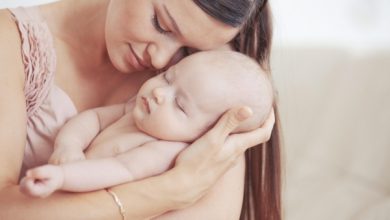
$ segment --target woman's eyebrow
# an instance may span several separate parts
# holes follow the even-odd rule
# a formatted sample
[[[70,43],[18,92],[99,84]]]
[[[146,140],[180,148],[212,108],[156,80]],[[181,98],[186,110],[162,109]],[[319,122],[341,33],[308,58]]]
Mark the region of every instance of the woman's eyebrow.
[[[171,22],[172,23],[175,30],[175,32],[176,32],[180,35],[182,35],[182,31],[181,33],[180,29],[172,15],[170,13],[166,5],[164,3],[163,6],[165,12],[168,16]]]

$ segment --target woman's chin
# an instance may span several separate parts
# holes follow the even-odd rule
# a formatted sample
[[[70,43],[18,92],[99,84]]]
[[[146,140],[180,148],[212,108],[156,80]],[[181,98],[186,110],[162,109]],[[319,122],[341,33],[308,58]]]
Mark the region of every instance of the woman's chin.
[[[135,72],[135,70],[131,65],[124,61],[123,62],[117,63],[112,64],[114,65],[114,66],[119,72],[127,74]]]
[[[129,74],[127,73],[131,73],[135,71],[134,67],[129,63],[123,57],[119,56],[113,56],[115,57],[109,56],[110,58],[111,63],[115,69],[122,73]]]

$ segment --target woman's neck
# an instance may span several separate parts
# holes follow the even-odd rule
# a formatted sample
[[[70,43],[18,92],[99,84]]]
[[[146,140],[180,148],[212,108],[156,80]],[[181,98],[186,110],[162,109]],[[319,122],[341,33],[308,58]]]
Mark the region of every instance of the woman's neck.
[[[110,69],[114,70],[107,53],[105,41],[105,22],[107,9],[109,2],[108,0],[62,0],[51,4],[40,6],[43,16],[45,17],[50,29],[57,40],[62,41],[71,49],[75,49],[76,53],[74,55],[79,62],[84,68],[92,70],[95,69]]]

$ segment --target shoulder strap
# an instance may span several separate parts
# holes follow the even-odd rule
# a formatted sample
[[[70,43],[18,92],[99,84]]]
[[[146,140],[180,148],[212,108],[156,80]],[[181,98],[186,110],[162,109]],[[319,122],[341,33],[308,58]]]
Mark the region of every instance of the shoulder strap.
[[[8,9],[12,14],[14,18],[18,21],[24,21],[22,22],[31,21],[43,21],[43,18],[40,13],[38,5],[33,7],[22,7],[12,8]]]

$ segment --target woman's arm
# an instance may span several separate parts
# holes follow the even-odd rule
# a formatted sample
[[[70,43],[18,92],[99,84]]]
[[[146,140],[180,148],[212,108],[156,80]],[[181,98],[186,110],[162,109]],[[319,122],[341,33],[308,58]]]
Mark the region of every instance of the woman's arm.
[[[184,209],[167,212],[153,219],[156,220],[179,220],[183,219],[188,220],[209,219],[218,220],[238,220],[241,212],[242,203],[243,199],[244,187],[245,159],[243,156],[238,159],[237,163],[224,174],[211,189],[206,195],[194,204]]]
[[[195,162],[186,157],[188,152],[193,156],[197,154],[204,159],[205,164],[199,164],[196,170],[188,173],[192,173],[192,180],[197,181],[208,180],[213,181],[220,174],[224,174],[211,189],[206,195],[194,204],[184,209],[169,212],[155,218],[159,220],[185,219],[188,220],[207,219],[226,220],[235,220],[239,219],[242,204],[244,185],[245,159],[243,152],[248,148],[258,143],[269,139],[273,126],[275,120],[273,111],[262,127],[250,132],[239,134],[230,135],[224,139],[223,138],[227,133],[233,131],[238,124],[240,120],[249,116],[251,112],[245,109],[232,109],[226,113],[214,128],[203,137],[196,141],[202,143],[205,139],[210,144],[198,145],[196,143],[190,148],[179,155],[178,164],[180,168],[182,162],[186,164]],[[202,151],[193,151],[200,148],[210,146],[209,154],[203,155]],[[218,169],[227,169],[225,168],[233,165],[225,174]],[[215,163],[206,170],[202,169],[206,167],[208,162]],[[198,178],[198,174],[204,174],[203,178]],[[215,146],[218,150],[214,149]]]
[[[26,132],[26,107],[23,89],[24,85],[24,81],[23,66],[20,53],[20,41],[15,27],[11,25],[12,19],[8,16],[3,16],[7,14],[0,11],[0,42],[0,128],[0,181],[0,188],[10,184],[15,184],[18,180],[18,174],[22,163]]]

